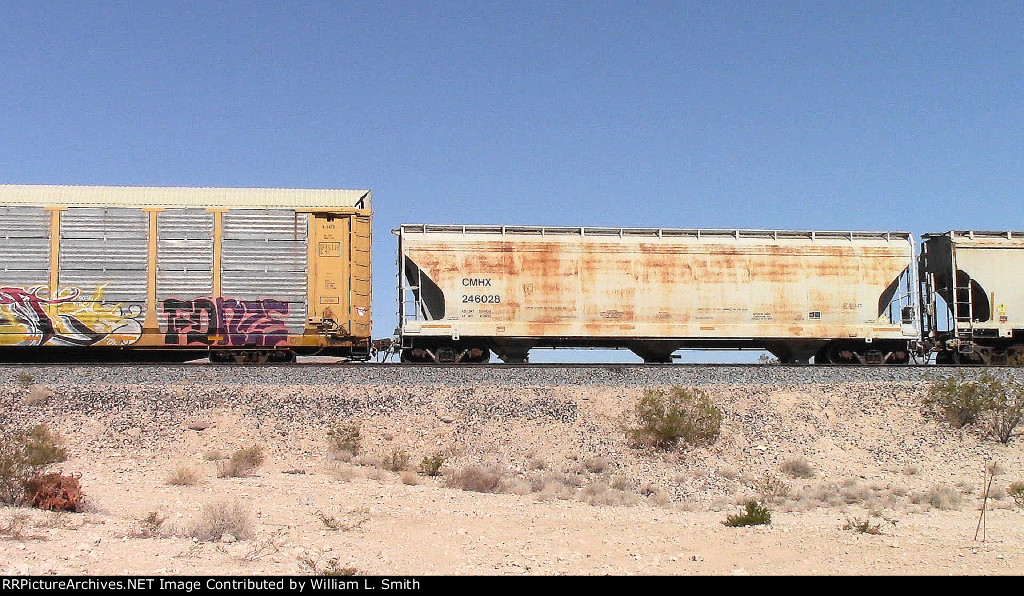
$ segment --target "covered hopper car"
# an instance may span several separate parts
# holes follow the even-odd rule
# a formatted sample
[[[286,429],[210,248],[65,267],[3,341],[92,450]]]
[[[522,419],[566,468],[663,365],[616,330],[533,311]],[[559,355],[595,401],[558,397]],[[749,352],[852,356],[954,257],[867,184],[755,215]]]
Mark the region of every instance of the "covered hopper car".
[[[1024,279],[1020,274],[1024,269],[1024,232],[949,231],[945,233],[925,234],[923,238],[920,267],[924,290],[923,349],[935,353],[937,363],[980,364],[1024,363]]]
[[[404,362],[485,361],[492,351],[505,362],[525,362],[532,347],[626,347],[648,362],[669,362],[674,351],[683,348],[752,348],[768,350],[782,362],[907,363],[911,343],[920,339],[915,241],[906,232],[847,232],[410,225],[398,229],[400,280],[400,338]]]
[[[366,360],[370,347],[370,254],[371,232],[370,192],[361,190],[315,190],[4,185],[0,187],[0,354],[5,359],[43,358],[54,355],[103,358],[139,354],[146,358],[181,360],[209,355],[212,361],[290,361],[298,354],[321,353]]]

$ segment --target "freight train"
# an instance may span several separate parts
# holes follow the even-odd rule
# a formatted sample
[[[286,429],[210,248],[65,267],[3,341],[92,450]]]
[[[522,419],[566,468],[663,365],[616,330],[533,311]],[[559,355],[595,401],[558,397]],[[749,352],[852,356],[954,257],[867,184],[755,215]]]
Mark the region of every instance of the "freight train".
[[[360,362],[390,344],[404,362],[486,363],[493,354],[506,363],[527,362],[532,348],[624,348],[651,363],[670,362],[676,349],[766,349],[783,363],[900,364],[928,362],[993,365],[1024,358],[1024,284],[1014,273],[1024,269],[1024,232],[953,231],[923,235],[920,247],[910,232],[866,232],[514,226],[404,225],[393,231],[398,240],[398,327],[392,340],[372,341],[370,303],[371,193],[365,190],[329,190],[0,185],[0,358],[8,360],[58,359],[192,359],[208,356],[212,362],[293,361],[297,355],[322,354]]]

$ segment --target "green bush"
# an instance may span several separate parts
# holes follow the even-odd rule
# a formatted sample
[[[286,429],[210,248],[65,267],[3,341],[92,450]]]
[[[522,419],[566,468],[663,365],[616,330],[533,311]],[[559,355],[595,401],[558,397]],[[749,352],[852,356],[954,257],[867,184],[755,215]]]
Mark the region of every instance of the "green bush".
[[[434,477],[439,475],[441,466],[443,465],[446,459],[443,453],[438,452],[432,455],[424,457],[420,463],[418,469],[421,474]]]
[[[702,390],[679,387],[672,387],[667,392],[663,390],[647,390],[632,410],[633,425],[626,429],[626,435],[634,446],[643,446],[661,449],[669,449],[681,444],[691,447],[712,445],[718,437],[723,416],[721,411]]]
[[[725,525],[731,527],[771,524],[771,511],[765,506],[760,504],[754,500],[750,500],[746,504],[744,513],[731,515],[722,523]]]
[[[985,433],[1004,444],[1008,444],[1024,417],[1024,384],[1013,375],[1000,378],[988,372],[983,372],[971,378],[964,376],[952,376],[935,381],[931,385],[925,403],[938,408],[945,418],[957,429],[970,424],[979,424]]]
[[[25,499],[28,486],[32,479],[41,473],[47,466],[67,460],[67,452],[59,444],[59,438],[49,430],[45,424],[39,424],[28,429],[12,430],[4,430],[0,435],[0,503],[11,504],[19,504]]]

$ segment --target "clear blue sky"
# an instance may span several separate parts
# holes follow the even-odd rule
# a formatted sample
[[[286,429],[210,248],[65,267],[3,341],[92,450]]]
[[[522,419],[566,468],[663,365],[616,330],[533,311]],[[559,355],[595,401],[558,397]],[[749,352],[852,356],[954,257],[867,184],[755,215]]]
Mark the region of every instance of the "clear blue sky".
[[[918,234],[955,228],[1022,229],[1024,165],[1024,4],[1017,2],[383,2],[44,2],[36,0],[0,3],[0,181],[8,183],[369,188],[375,198],[375,336],[389,336],[396,322],[393,227],[401,223],[494,223],[562,225],[907,230]]]

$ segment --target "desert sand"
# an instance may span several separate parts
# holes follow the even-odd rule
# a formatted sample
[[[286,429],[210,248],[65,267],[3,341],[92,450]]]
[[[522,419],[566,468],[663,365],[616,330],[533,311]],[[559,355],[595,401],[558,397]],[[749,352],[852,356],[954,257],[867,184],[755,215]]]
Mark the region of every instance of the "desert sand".
[[[336,385],[219,384],[185,378],[159,387],[127,381],[98,384],[15,382],[17,370],[9,369],[0,390],[12,427],[45,422],[58,432],[70,456],[53,469],[78,476],[86,498],[82,513],[58,513],[18,507],[0,507],[0,574],[231,575],[353,573],[360,575],[983,575],[1024,573],[1024,513],[1005,492],[1010,482],[1024,480],[1024,437],[1002,446],[971,428],[956,430],[920,404],[926,389],[917,382],[703,385],[724,415],[721,433],[713,446],[656,451],[631,447],[623,431],[624,418],[646,388],[633,385],[555,386]],[[259,445],[264,463],[242,477],[219,477],[224,455]],[[772,512],[769,525],[730,528],[722,523],[752,498],[766,503]],[[475,465],[500,477],[494,493],[461,489],[452,475]],[[328,431],[341,423],[359,426],[359,452],[352,456],[330,449]],[[212,539],[196,535],[215,507],[241,525]],[[445,458],[438,477],[416,472],[422,458],[439,453]],[[999,468],[982,518],[984,470],[993,461]],[[168,482],[181,473],[195,475],[183,485]],[[404,471],[394,469],[396,456],[408,455]]]

